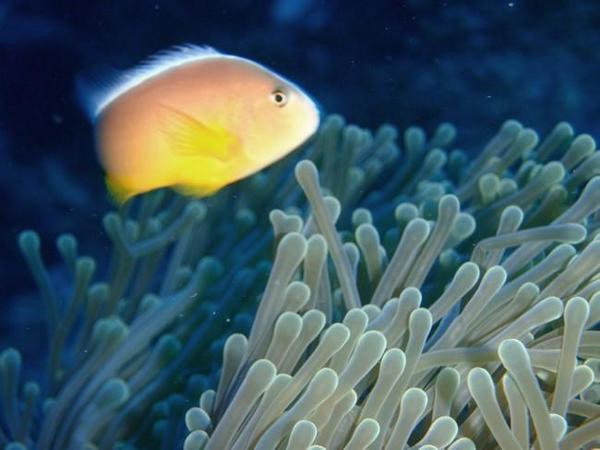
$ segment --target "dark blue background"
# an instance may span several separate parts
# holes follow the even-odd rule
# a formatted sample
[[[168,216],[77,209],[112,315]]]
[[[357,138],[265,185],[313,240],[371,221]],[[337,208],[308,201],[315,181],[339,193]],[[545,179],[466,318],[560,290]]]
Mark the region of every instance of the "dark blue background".
[[[459,143],[473,154],[506,118],[516,118],[544,133],[559,120],[569,120],[577,130],[598,134],[600,115],[600,6],[596,0],[568,1],[460,1],[240,0],[236,1],[48,0],[0,0],[0,192],[2,200],[0,239],[0,284],[3,314],[0,323],[0,347],[4,346],[7,327],[15,327],[28,304],[23,297],[34,285],[16,249],[15,239],[21,228],[36,228],[44,239],[44,253],[52,266],[58,261],[51,242],[60,232],[69,231],[79,236],[84,253],[105,254],[106,241],[101,230],[100,217],[109,207],[93,148],[91,128],[74,97],[74,79],[79,72],[104,64],[126,69],[157,50],[185,42],[210,45],[222,51],[258,60],[305,87],[329,112],[339,112],[355,123],[372,128],[386,121],[402,127],[418,123],[430,131],[441,121],[451,121],[459,127]]]

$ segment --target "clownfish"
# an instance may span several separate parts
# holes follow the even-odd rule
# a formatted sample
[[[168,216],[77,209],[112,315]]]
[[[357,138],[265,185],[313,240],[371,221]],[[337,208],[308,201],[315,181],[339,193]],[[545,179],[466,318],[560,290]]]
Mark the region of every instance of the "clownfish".
[[[244,58],[220,53],[211,48],[186,45],[159,54],[137,68],[120,74],[113,83],[95,91],[81,90],[85,106],[94,123],[97,152],[106,174],[106,184],[111,195],[121,204],[134,195],[169,186],[186,195],[207,196],[232,183],[255,173],[290,153],[313,135],[319,126],[320,116],[317,105],[301,88],[256,62]]]

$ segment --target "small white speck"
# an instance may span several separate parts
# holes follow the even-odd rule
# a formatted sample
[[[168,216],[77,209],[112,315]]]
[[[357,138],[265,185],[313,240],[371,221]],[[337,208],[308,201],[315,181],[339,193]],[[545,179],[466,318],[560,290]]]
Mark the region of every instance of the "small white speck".
[[[515,6],[515,3],[513,2],[509,2],[508,4],[508,8],[509,7],[511,8]]]
[[[493,97],[491,95],[487,95],[486,97],[487,99],[491,99]]]
[[[228,318],[225,320],[227,323],[231,322],[231,320],[232,319]]]

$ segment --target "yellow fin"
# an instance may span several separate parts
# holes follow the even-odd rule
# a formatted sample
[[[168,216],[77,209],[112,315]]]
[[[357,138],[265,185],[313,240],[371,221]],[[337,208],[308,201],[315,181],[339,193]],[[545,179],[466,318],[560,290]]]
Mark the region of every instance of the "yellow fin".
[[[214,126],[209,126],[186,113],[166,106],[163,107],[167,110],[165,131],[170,148],[177,154],[188,156],[201,156],[226,162],[232,158],[233,149],[237,141],[235,137],[220,127]]]
[[[134,193],[130,192],[115,180],[111,177],[107,175],[105,179],[106,186],[110,197],[112,201],[120,206],[124,204],[128,199],[134,195]]]
[[[183,195],[197,197],[202,198],[210,196],[214,194],[221,189],[220,187],[210,186],[190,185],[184,184],[179,184],[172,187],[176,190],[176,191]]]

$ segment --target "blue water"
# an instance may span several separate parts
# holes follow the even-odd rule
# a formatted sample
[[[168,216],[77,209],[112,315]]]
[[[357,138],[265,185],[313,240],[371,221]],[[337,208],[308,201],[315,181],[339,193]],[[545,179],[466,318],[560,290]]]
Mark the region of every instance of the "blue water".
[[[328,112],[342,113],[349,121],[371,128],[387,121],[401,127],[416,123],[429,130],[443,120],[457,124],[464,146],[481,142],[507,117],[521,119],[542,132],[566,117],[577,128],[593,133],[598,130],[600,79],[597,75],[600,62],[600,9],[594,1],[548,2],[502,1],[384,1],[362,2],[294,0],[204,2],[166,1],[81,2],[63,1],[3,0],[0,4],[0,62],[3,70],[0,85],[1,193],[4,201],[0,237],[1,271],[0,278],[4,291],[13,294],[26,292],[29,284],[18,264],[9,264],[16,258],[15,235],[22,227],[36,227],[43,235],[52,236],[64,230],[85,230],[81,235],[92,233],[98,217],[108,206],[94,151],[90,126],[74,97],[74,77],[101,65],[127,69],[156,51],[187,42],[205,45],[260,61],[304,86]]]
[[[304,87],[328,113],[340,113],[350,122],[372,129],[386,122],[403,128],[416,123],[430,133],[439,122],[449,121],[458,127],[461,146],[472,155],[506,118],[516,118],[544,134],[560,120],[568,120],[575,129],[600,136],[600,6],[596,0],[566,1],[449,1],[415,0],[410,1],[284,0],[190,1],[182,0],[141,1],[0,0],[0,290],[2,310],[0,317],[0,349],[10,346],[24,347],[30,375],[34,376],[45,355],[34,350],[44,344],[43,319],[33,280],[16,246],[17,234],[23,229],[37,229],[42,239],[46,261],[57,286],[67,286],[67,276],[52,242],[60,232],[75,232],[85,253],[94,255],[102,265],[109,253],[109,244],[99,225],[103,214],[111,208],[94,150],[92,128],[75,97],[75,77],[100,66],[127,69],[154,52],[182,43],[214,46],[218,50],[259,61]]]

